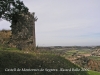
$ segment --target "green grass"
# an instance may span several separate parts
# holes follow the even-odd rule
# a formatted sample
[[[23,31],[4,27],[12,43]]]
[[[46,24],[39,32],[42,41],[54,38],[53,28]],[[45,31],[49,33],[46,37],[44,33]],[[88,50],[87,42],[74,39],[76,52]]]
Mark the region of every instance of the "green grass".
[[[0,50],[0,75],[88,75],[87,72],[83,71],[85,72],[81,71],[60,71],[61,68],[68,69],[72,68],[76,69],[80,69],[81,70],[80,68],[69,61],[65,59],[65,58],[58,55],[48,53],[44,52],[46,53],[41,52],[43,53],[36,52],[38,53],[32,52],[28,52],[28,53],[23,51],[13,50]],[[30,70],[34,69],[36,70],[36,69],[40,70],[41,69],[45,71],[26,71],[23,70],[24,68],[28,70],[28,69]],[[15,68],[17,70],[19,67],[20,71],[6,71],[4,70],[13,69]],[[56,71],[50,71],[50,69],[53,70],[58,70]],[[46,70],[48,69],[49,71]]]
[[[92,71],[88,71],[88,74],[91,75],[100,75],[100,72]]]
[[[95,60],[96,60],[100,61],[100,57],[96,56],[89,56],[88,58]]]
[[[19,50],[17,48],[13,48],[9,47],[6,45],[1,45],[0,43],[0,50]]]

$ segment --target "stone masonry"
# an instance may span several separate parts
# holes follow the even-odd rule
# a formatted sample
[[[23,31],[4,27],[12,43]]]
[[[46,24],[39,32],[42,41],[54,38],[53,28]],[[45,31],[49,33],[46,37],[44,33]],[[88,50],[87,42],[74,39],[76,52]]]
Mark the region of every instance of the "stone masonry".
[[[31,13],[29,12],[26,14],[20,14],[20,16],[15,24],[15,21],[12,21],[11,30],[12,28],[12,34],[10,42],[11,42],[10,45],[14,45],[16,47],[21,50],[31,50],[35,48],[36,46],[35,31],[35,21],[37,21],[37,18],[33,16],[35,16],[35,13]]]

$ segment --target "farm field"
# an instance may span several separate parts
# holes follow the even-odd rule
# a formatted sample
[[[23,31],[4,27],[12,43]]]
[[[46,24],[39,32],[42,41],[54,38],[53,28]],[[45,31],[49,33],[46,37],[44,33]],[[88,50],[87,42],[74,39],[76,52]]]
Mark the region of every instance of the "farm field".
[[[100,75],[100,72],[92,71],[88,71],[88,74],[91,75]]]

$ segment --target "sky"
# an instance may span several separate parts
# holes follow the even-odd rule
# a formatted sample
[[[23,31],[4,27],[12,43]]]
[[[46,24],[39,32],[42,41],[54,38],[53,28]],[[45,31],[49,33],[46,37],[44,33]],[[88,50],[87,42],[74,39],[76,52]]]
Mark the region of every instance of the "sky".
[[[100,0],[20,0],[24,2],[24,4],[28,7],[30,12],[35,12],[35,14],[38,18],[37,22],[35,23],[36,33],[36,42],[37,46],[93,46],[100,45]],[[0,20],[0,30],[3,29],[10,29],[10,23],[6,21],[2,20],[1,22]]]

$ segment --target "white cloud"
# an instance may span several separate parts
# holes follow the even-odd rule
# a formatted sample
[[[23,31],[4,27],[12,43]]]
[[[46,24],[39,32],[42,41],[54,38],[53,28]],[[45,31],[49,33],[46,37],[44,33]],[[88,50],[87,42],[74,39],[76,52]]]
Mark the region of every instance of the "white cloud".
[[[23,1],[27,7],[28,6],[30,12],[35,12],[37,17],[39,18],[37,22],[36,23],[36,35],[37,45],[70,45],[93,45],[100,44],[100,42],[98,38],[97,34],[100,33],[100,13],[99,15],[100,11],[99,9],[100,5],[100,1],[98,0],[23,0]],[[4,24],[5,25],[8,24],[4,22],[2,23],[0,22],[0,27],[1,28],[8,28],[9,25],[5,27]],[[93,37],[90,37],[91,36]]]
[[[0,23],[0,30],[5,29],[9,30],[10,28],[11,30],[10,25],[11,25],[10,22],[3,20],[1,20]]]

